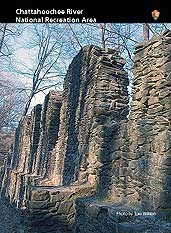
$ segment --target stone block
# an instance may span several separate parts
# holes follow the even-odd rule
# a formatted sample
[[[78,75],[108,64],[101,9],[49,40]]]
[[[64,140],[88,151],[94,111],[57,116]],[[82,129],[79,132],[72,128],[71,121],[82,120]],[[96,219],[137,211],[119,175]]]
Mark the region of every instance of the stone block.
[[[59,214],[63,214],[67,215],[67,214],[72,212],[73,214],[74,210],[74,206],[72,205],[74,205],[73,201],[63,201],[65,202],[61,202],[60,207],[59,205],[57,213]]]
[[[36,190],[32,192],[32,200],[37,201],[42,201],[49,200],[50,199],[50,195],[48,191],[42,190]]]
[[[42,209],[46,209],[48,205],[49,201],[47,200],[45,201],[30,201],[29,206],[31,209],[40,209],[38,210]]]

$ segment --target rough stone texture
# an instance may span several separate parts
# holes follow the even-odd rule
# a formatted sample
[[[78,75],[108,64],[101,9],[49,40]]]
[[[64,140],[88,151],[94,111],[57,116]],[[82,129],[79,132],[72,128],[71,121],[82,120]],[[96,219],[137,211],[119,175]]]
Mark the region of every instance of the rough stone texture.
[[[14,133],[10,132],[5,132],[2,130],[0,130],[0,188],[2,185],[3,180],[5,173],[5,171],[6,165],[7,167],[10,162],[12,153],[11,153],[13,145],[14,139]]]
[[[30,144],[31,126],[31,116],[26,116],[22,118],[16,131],[16,139],[15,143],[14,154],[12,163],[12,167],[15,171],[20,172],[26,172],[28,168],[28,166],[27,162],[30,152],[30,148],[31,144]]]
[[[128,118],[128,94],[127,90],[128,78],[123,68],[125,63],[116,50],[110,49],[103,50],[95,46],[87,46],[82,49],[70,65],[65,79],[59,126],[59,112],[61,104],[61,100],[58,94],[51,92],[46,98],[41,116],[40,131],[36,128],[34,137],[34,131],[27,124],[20,127],[16,133],[15,156],[12,162],[12,170],[8,169],[6,181],[2,180],[7,189],[1,189],[6,196],[20,208],[25,208],[28,215],[27,222],[28,232],[50,232],[57,233],[58,231],[80,233],[94,233],[98,232],[105,233],[127,233],[131,232],[154,233],[170,233],[171,224],[166,221],[171,221],[171,185],[170,162],[171,154],[171,130],[170,126],[171,110],[171,98],[170,94],[171,80],[171,68],[170,64],[171,58],[170,48],[171,40],[171,32],[167,31],[162,35],[137,46],[135,50],[134,78],[131,111]],[[26,117],[24,121],[31,121],[30,126],[36,117]],[[21,145],[21,134],[25,141]]]
[[[50,179],[52,175],[52,172],[54,168],[55,158],[53,153],[52,155],[52,152],[56,144],[58,137],[59,126],[60,120],[61,96],[62,95],[58,92],[54,91],[50,91],[48,95],[45,98],[41,119],[41,131],[39,143],[38,147],[38,151],[36,159],[32,166],[33,172],[35,175],[39,175],[43,177],[43,179]],[[41,182],[39,178],[38,184],[39,180]]]
[[[171,33],[167,32],[159,37],[154,37],[151,41],[141,44],[136,47],[135,53],[134,76],[133,91],[129,121],[121,126],[115,139],[112,144],[113,146],[113,151],[111,164],[112,184],[109,188],[109,195],[105,198],[85,199],[78,199],[76,205],[76,214],[75,233],[102,232],[102,233],[111,232],[121,233],[134,232],[167,232],[171,233],[171,213],[170,209],[171,199],[171,178],[170,174],[171,138],[171,129],[170,125],[171,119],[171,77],[170,54]],[[141,215],[134,217],[128,215],[137,212]],[[128,213],[127,217],[121,215],[123,211]],[[115,212],[119,210],[119,216],[116,216]],[[144,212],[148,216],[143,216]],[[151,217],[154,212],[155,215]]]
[[[168,222],[159,220],[158,215],[154,212],[143,211],[139,209],[122,207],[122,209],[120,205],[113,204],[110,202],[106,203],[98,200],[94,200],[93,198],[78,198],[76,201],[76,212],[75,223],[73,231],[75,233],[98,233],[96,232],[105,233],[163,233],[171,233],[171,222]]]
[[[171,108],[171,53],[170,49],[171,43],[171,35],[170,32],[159,37],[155,37],[147,43],[142,44],[136,47],[135,54],[133,93],[130,118],[128,128],[129,145],[128,158],[127,178],[129,177],[130,181],[126,184],[128,193],[130,193],[127,198],[127,199],[136,204],[140,205],[142,209],[154,211],[171,207],[171,178],[170,174],[171,170]]]
[[[56,166],[53,179],[55,184],[69,185],[74,182],[81,183],[87,182],[99,188],[103,185],[102,190],[107,189],[108,181],[106,182],[103,172],[105,168],[110,170],[111,152],[110,143],[112,138],[117,132],[120,124],[124,122],[128,113],[128,96],[127,89],[128,81],[127,74],[124,70],[123,67],[125,63],[116,50],[110,49],[103,50],[95,46],[88,46],[83,48],[73,60],[69,68],[65,79],[61,112],[61,123],[59,133],[59,139],[54,152],[56,155]]]
[[[35,168],[35,163],[37,155],[38,148],[40,136],[41,129],[40,126],[42,106],[41,105],[37,105],[33,110],[31,116],[31,120],[32,124],[31,126],[30,143],[30,155],[28,159],[28,169],[27,171],[29,174],[34,172]]]
[[[56,143],[58,135],[59,121],[59,116],[61,104],[61,98],[59,92],[51,91],[46,97],[44,102],[43,111],[41,105],[37,105],[32,111],[30,116],[27,116],[22,119],[16,131],[16,138],[14,148],[13,158],[11,164],[11,170],[9,166],[8,166],[5,173],[1,190],[1,194],[9,198],[11,203],[15,203],[18,208],[26,208],[27,202],[27,198],[29,195],[31,184],[38,180],[48,177],[51,173],[51,169],[50,169],[53,165],[53,157],[51,157],[51,152]]]
[[[68,187],[51,188],[48,195],[47,193],[48,187],[36,188],[36,195],[33,187],[31,190],[29,200],[27,204],[27,209],[31,218],[28,222],[31,231],[52,231],[58,226],[63,232],[73,229],[75,214],[75,199],[79,197],[102,192],[107,195],[109,183],[105,171],[110,170],[111,156],[111,147],[109,146],[114,136],[119,132],[119,125],[125,123],[128,112],[128,95],[127,91],[128,79],[126,72],[123,69],[124,61],[118,54],[117,50],[103,50],[94,46],[87,46],[81,50],[79,54],[74,58],[69,68],[65,79],[63,96],[60,119],[59,138],[56,146],[51,156],[56,156],[56,166],[51,180],[43,178],[41,185],[61,184]],[[35,185],[40,184],[37,180],[33,178]],[[40,214],[43,208],[43,213],[38,216],[37,208]],[[35,225],[39,225],[39,230],[35,229]],[[45,147],[45,142],[41,144]],[[71,204],[74,208],[69,208]],[[46,200],[41,201],[44,197]],[[52,200],[55,200],[54,204]]]
[[[26,175],[30,173],[30,165],[34,159],[37,148],[39,137],[40,122],[41,110],[41,105],[36,105],[30,115],[31,116],[26,116],[22,118],[16,131],[16,135],[15,139],[14,150],[12,158],[11,163],[8,163],[3,180],[3,184],[1,190],[1,195],[4,195],[9,198],[11,203],[15,203],[18,207],[22,204],[28,184]]]
[[[11,170],[11,161],[13,154],[14,153],[10,152],[9,153],[5,161],[3,162],[5,163],[3,167],[1,167],[1,171],[0,186],[0,197],[2,196],[6,196],[6,192],[8,188],[9,182],[8,184],[9,178],[9,174]]]
[[[138,45],[135,50],[134,76],[132,100],[131,105],[131,112],[129,117],[129,121],[127,125],[122,126],[121,133],[117,139],[117,146],[114,145],[115,152],[114,153],[115,158],[113,161],[113,183],[111,192],[111,196],[115,202],[119,202],[127,204],[131,206],[138,206],[144,210],[148,210],[155,211],[159,208],[171,208],[171,190],[170,161],[171,149],[171,129],[170,125],[171,119],[171,66],[169,66],[170,62],[170,33],[159,37],[154,37],[151,41]]]
[[[32,191],[29,200],[28,204],[27,213],[29,216],[26,223],[28,232],[40,233],[41,232],[58,233],[58,231],[62,233],[67,233],[72,232],[74,226],[75,212],[75,201],[77,197],[84,196],[93,196],[94,192],[91,187],[83,185],[78,186],[62,187],[32,187]]]

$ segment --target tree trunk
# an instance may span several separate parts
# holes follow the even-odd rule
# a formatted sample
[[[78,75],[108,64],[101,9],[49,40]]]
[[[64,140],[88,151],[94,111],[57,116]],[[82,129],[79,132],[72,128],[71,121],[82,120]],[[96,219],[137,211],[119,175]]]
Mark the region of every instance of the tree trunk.
[[[1,40],[0,41],[0,53],[2,50],[2,48],[5,36],[7,25],[7,23],[5,23],[3,27],[2,36]]]
[[[144,23],[143,26],[143,41],[148,41],[149,39],[149,28],[147,23]]]
[[[23,116],[26,116],[28,112],[32,99],[34,95],[32,92],[31,94],[27,103],[26,103],[24,111]]]
[[[107,24],[103,23],[101,25],[100,23],[101,29],[101,38],[102,48],[105,49],[105,31],[106,25]]]

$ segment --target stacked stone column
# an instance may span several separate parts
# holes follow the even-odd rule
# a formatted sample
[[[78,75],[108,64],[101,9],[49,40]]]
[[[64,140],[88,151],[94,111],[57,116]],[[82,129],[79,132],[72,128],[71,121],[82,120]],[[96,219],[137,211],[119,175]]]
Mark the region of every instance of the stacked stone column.
[[[144,209],[150,209],[155,211],[159,208],[169,208],[171,204],[171,175],[170,171],[171,167],[171,124],[171,72],[171,32],[166,32],[159,37],[155,37],[150,41],[136,47],[135,54],[133,96],[129,127],[129,137],[130,143],[128,159],[129,157],[129,167],[131,171],[130,184],[135,191],[132,197],[138,202],[139,201]]]
[[[113,161],[113,183],[111,193],[111,199],[116,202],[133,207],[137,207],[140,209],[155,211],[160,209],[169,207],[171,198],[171,188],[170,184],[171,178],[170,174],[171,136],[170,119],[171,121],[171,80],[170,49],[171,33],[167,32],[159,37],[154,37],[149,41],[138,45],[135,50],[134,77],[131,110],[128,123],[121,126],[120,134],[117,137],[116,144],[113,142],[115,158]]]
[[[128,113],[128,95],[127,90],[128,80],[127,75],[123,68],[125,61],[118,55],[118,51],[110,49],[103,50],[95,46],[88,46],[83,48],[73,60],[69,68],[65,79],[61,112],[61,123],[59,133],[59,139],[54,152],[56,155],[56,168],[54,171],[53,183],[57,185],[60,184],[68,185],[77,183],[81,184],[87,182],[103,190],[106,182],[108,183],[107,173],[105,176],[105,171],[108,172],[110,166],[111,156],[111,150],[110,146],[111,138],[116,134],[120,124],[126,117]]]
[[[15,203],[18,208],[25,208],[27,202],[29,198],[31,185],[37,182],[38,183],[46,178],[48,179],[51,174],[51,167],[53,167],[53,157],[51,157],[51,152],[56,143],[57,137],[58,137],[59,119],[61,100],[60,93],[58,92],[52,91],[46,96],[44,105],[42,111],[42,106],[40,105],[35,106],[30,115],[22,118],[16,131],[15,137],[14,150],[12,156],[11,166],[7,166],[5,175],[2,182],[1,195],[9,198],[11,203]]]
[[[64,82],[64,90],[62,96],[56,92],[52,91],[46,96],[42,111],[40,106],[36,106],[31,115],[23,118],[16,132],[16,138],[11,168],[3,182],[1,191],[20,208],[24,206],[29,214],[30,232],[41,232],[54,230],[59,226],[69,232],[75,226],[75,232],[97,232],[100,228],[100,232],[124,232],[125,226],[128,226],[128,232],[140,232],[138,224],[123,224],[127,219],[118,217],[115,211],[125,209],[134,212],[134,210],[160,212],[170,219],[171,181],[171,130],[170,126],[171,116],[171,33],[167,31],[159,37],[154,37],[149,41],[138,45],[135,50],[134,77],[131,110],[129,116],[128,93],[127,88],[129,84],[127,74],[124,69],[124,59],[119,56],[119,52],[114,49],[101,49],[96,46],[87,46],[82,48],[69,67]],[[142,230],[146,224],[142,221]],[[101,221],[101,225],[97,225],[97,221]],[[101,229],[105,222],[107,223],[103,229]],[[129,221],[135,221],[134,217]]]
[[[61,97],[61,96],[60,92],[52,91],[50,91],[48,95],[45,98],[45,99],[42,112],[41,121],[41,130],[39,143],[38,147],[36,160],[34,161],[33,168],[32,168],[35,175],[36,175],[43,177],[35,182],[44,185],[42,184],[48,183],[52,176],[52,171],[54,170],[55,162],[55,156],[52,152],[56,144],[58,139],[58,135],[60,120]]]

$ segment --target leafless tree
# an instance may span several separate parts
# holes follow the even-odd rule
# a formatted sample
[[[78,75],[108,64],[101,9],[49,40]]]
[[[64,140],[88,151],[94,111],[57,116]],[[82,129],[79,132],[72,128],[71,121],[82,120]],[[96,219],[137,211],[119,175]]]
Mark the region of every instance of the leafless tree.
[[[20,29],[20,25],[14,24],[4,23],[0,23],[0,58],[2,62],[2,59],[9,59],[12,54],[12,51],[13,49],[11,45],[12,42],[15,38],[16,37],[21,35],[22,31]]]
[[[58,61],[62,52],[63,45],[62,38],[64,34],[63,31],[58,32],[54,37],[54,32],[52,27],[47,24],[42,25],[33,25],[32,32],[33,36],[32,41],[30,41],[28,50],[30,49],[33,53],[33,62],[28,65],[23,64],[22,69],[20,66],[16,69],[18,74],[24,76],[30,80],[30,86],[25,88],[28,94],[28,100],[25,107],[23,114],[25,117],[30,107],[32,99],[39,93],[41,92],[45,93],[46,90],[61,84],[62,80],[62,73],[59,74]]]
[[[24,103],[25,99],[23,95],[19,94],[21,93],[19,89],[20,89],[12,79],[13,78],[2,76],[2,74],[1,73],[0,80],[0,130],[2,130],[4,128],[12,129],[16,127],[16,125],[22,114],[23,110]]]
[[[92,44],[100,46],[104,48],[108,47],[117,49],[127,62],[125,68],[131,73],[133,62],[133,52],[136,44],[143,41],[143,24],[124,24],[102,23],[100,24],[35,24],[27,25],[26,29],[29,39],[27,42],[23,41],[21,46],[26,48],[27,53],[31,53],[32,60],[29,60],[29,63],[25,63],[25,58],[16,65],[16,56],[14,59],[13,72],[16,72],[18,76],[27,82],[21,91],[27,91],[28,99],[23,115],[26,115],[30,107],[32,100],[37,94],[41,92],[45,93],[49,88],[56,88],[62,84],[68,65],[79,50],[85,45]],[[159,31],[159,24],[156,31],[156,25],[146,24],[150,36],[161,31],[163,27],[161,27]],[[7,24],[1,24],[1,40],[3,43],[7,30]],[[26,35],[22,38],[26,37]]]
[[[3,50],[3,46],[5,43],[4,44],[5,38],[5,36],[7,27],[7,23],[3,23],[5,24],[0,24],[0,56],[4,56],[4,54],[2,50]]]

